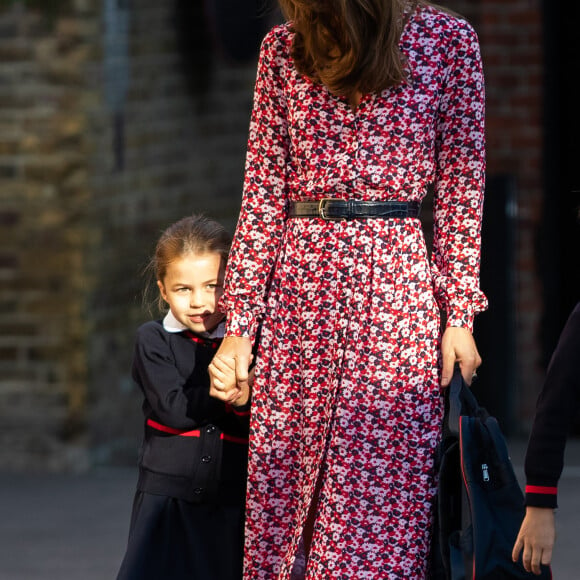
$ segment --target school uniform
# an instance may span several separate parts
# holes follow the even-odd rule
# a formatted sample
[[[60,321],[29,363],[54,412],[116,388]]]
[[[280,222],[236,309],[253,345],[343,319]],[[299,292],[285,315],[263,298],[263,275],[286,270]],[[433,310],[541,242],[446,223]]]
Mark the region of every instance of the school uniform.
[[[139,477],[134,502],[127,549],[117,580],[238,580],[242,577],[244,509],[248,446],[249,406],[233,407],[209,396],[209,378],[207,369],[221,341],[223,324],[214,335],[200,336],[186,329],[169,313],[164,320],[147,322],[138,329],[133,362],[133,378],[143,392],[144,437],[139,460]]]
[[[557,507],[557,485],[563,469],[565,445],[570,428],[580,406],[580,376],[578,372],[578,359],[580,352],[580,303],[578,303],[568,318],[550,362],[543,387],[538,399],[536,412],[525,458],[526,488],[526,505],[531,506],[553,508]]]

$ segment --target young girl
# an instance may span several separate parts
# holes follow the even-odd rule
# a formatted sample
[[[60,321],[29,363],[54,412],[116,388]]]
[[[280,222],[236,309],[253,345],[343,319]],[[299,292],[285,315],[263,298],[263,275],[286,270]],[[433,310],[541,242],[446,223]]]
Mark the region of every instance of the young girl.
[[[133,364],[133,377],[144,395],[145,434],[139,461],[139,477],[134,502],[127,549],[117,580],[239,580],[242,574],[243,531],[249,412],[249,390],[239,391],[226,403],[210,397],[208,367],[222,339],[224,327],[222,314],[216,307],[221,296],[224,271],[231,240],[229,234],[217,223],[204,217],[194,216],[185,218],[170,226],[161,236],[149,266],[157,281],[160,309],[167,304],[169,309],[164,319],[147,322],[138,329]],[[234,381],[233,369],[219,359],[214,362],[214,370],[225,387]]]
[[[578,302],[569,317],[563,329],[549,364],[543,387],[538,398],[535,416],[527,448],[525,460],[526,488],[526,513],[513,549],[513,560],[518,561],[521,552],[525,570],[538,575],[541,571],[541,565],[550,565],[552,558],[552,552],[555,541],[556,531],[554,510],[557,506],[557,492],[558,484],[564,465],[564,452],[569,432],[580,407],[580,379],[578,375],[578,355],[580,351],[580,302]]]

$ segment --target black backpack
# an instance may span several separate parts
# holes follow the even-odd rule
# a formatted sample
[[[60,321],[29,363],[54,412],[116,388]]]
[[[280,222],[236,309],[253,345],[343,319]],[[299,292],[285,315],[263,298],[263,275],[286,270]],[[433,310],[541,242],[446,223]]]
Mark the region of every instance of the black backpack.
[[[543,567],[541,576],[526,572],[521,563],[512,562],[511,553],[525,513],[524,496],[513,469],[505,440],[496,419],[480,406],[472,392],[464,382],[457,368],[451,383],[446,390],[446,405],[442,440],[439,447],[438,461],[439,469],[439,489],[435,506],[435,524],[432,545],[431,580],[512,580],[551,579],[550,567]]]

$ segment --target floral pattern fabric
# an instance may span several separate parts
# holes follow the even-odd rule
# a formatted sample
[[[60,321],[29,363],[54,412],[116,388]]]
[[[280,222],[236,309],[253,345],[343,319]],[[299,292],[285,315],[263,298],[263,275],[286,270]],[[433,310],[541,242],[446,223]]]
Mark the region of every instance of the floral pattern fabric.
[[[245,579],[288,579],[312,499],[317,496],[314,531],[306,573],[306,579],[425,578],[436,480],[433,454],[439,438],[442,411],[439,384],[440,313],[444,312],[446,324],[472,328],[474,315],[487,306],[478,284],[484,173],[484,83],[477,37],[469,23],[431,7],[419,9],[409,20],[400,42],[410,72],[406,84],[363,97],[357,109],[296,72],[289,53],[293,36],[286,25],[276,27],[265,37],[260,54],[248,148],[243,202],[227,272],[223,305],[227,312],[226,335],[254,336],[258,325],[262,326],[253,399],[247,508]],[[327,221],[317,218],[287,219],[288,202],[332,197],[347,199],[421,201],[430,185],[434,188],[434,245],[430,261],[419,219],[380,219]]]

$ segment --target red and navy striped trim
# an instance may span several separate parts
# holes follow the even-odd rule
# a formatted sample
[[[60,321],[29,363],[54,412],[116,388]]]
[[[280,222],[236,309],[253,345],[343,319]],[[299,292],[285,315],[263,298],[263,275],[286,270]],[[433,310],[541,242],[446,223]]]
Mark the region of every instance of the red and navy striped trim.
[[[181,430],[166,426],[148,418],[146,422],[148,426],[160,431],[170,434],[187,437],[201,437],[201,430]],[[222,432],[219,439],[226,441],[241,444],[248,444],[248,438],[239,437],[231,435]]]
[[[184,334],[194,342],[210,348],[217,349],[221,343],[221,339],[209,339],[201,337],[197,335],[191,331],[185,329]]]
[[[146,423],[149,426],[157,430],[174,435],[194,437],[200,437],[200,430],[180,430],[167,426],[161,424],[149,418],[148,418]]]
[[[247,408],[241,410],[234,406],[228,403],[226,403],[226,412],[233,412],[235,415],[240,416],[249,416],[250,414],[250,410],[251,409]]]
[[[540,494],[553,495],[557,495],[557,487],[548,486],[544,486],[526,485],[525,490],[526,493]]]

